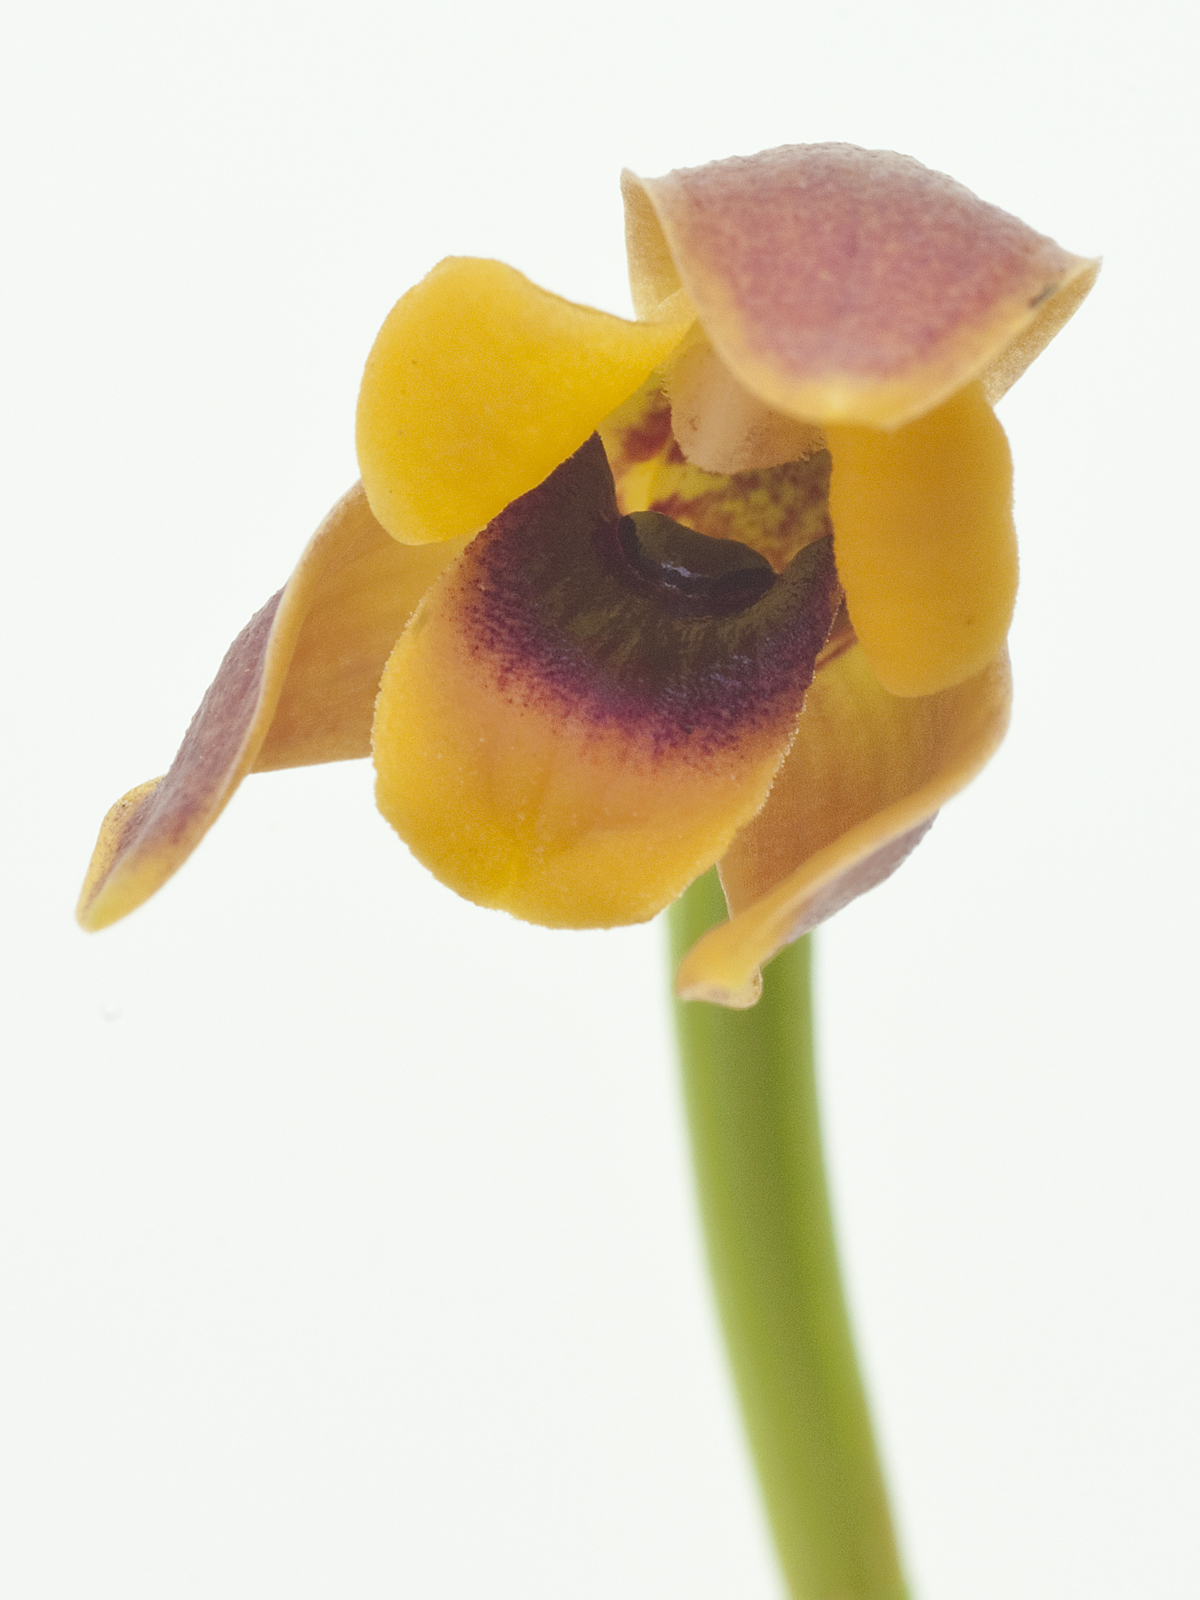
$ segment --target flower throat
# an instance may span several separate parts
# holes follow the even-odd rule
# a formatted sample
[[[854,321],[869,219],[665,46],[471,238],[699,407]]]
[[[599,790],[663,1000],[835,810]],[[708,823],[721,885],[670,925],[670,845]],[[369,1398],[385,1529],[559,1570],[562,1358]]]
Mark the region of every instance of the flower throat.
[[[611,574],[627,587],[654,600],[666,610],[680,617],[711,618],[735,616],[761,600],[775,584],[775,573],[764,557],[736,540],[714,538],[696,532],[657,512],[641,512],[598,524],[594,534],[595,545]]]

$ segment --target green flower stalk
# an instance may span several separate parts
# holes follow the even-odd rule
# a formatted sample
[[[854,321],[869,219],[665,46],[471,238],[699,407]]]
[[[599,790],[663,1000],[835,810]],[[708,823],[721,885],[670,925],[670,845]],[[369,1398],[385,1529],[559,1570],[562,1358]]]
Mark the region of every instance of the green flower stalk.
[[[676,1020],[695,1171],[717,1305],[774,1538],[793,1600],[907,1600],[896,1543],[841,1283],[822,1152],[815,1081],[810,936],[791,945],[769,965],[759,1003],[750,1010],[732,1010],[701,1001],[676,1001]],[[668,915],[673,962],[726,913],[724,898],[714,872],[694,884]]]

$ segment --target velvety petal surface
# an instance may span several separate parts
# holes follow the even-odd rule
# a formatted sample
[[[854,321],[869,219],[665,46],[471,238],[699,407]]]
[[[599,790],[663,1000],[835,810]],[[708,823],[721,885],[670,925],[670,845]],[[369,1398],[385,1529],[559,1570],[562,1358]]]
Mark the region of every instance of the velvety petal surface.
[[[387,665],[377,707],[374,740],[379,808],[426,866],[463,897],[551,926],[606,926],[648,919],[716,859],[761,805],[794,733],[797,714],[840,597],[827,538],[807,546],[779,578],[764,560],[735,542],[708,540],[657,517],[621,518],[604,449],[595,437],[541,485],[504,511],[429,591]],[[689,567],[693,557],[710,564],[700,576]]]
[[[905,156],[839,144],[789,146],[650,179],[624,175],[631,280],[638,313],[644,314],[683,288],[717,352],[745,387],[779,412],[816,422],[836,421],[892,428],[919,416],[977,377],[992,401],[1012,383],[1070,315],[1093,282],[1099,264],[1077,257],[950,179]]]
[[[711,538],[736,540],[762,553],[776,572],[782,572],[800,549],[832,532],[828,509],[831,457],[821,447],[802,459],[788,459],[780,465],[725,474],[708,471],[686,460],[672,430],[673,408],[657,378],[653,378],[602,423],[600,431],[614,475],[618,504],[622,512],[656,511]]]
[[[407,542],[436,541],[475,533],[583,444],[606,414],[634,390],[684,336],[695,315],[683,298],[661,309],[659,320],[632,322],[564,300],[538,287],[517,271],[497,261],[458,257],[444,260],[398,302],[383,325],[366,364],[358,405],[357,448],[364,485],[374,513],[395,538]]]
[[[700,939],[680,966],[676,986],[680,996],[738,1007],[752,1004],[760,992],[759,968],[776,952],[889,875],[917,843],[939,809],[979,771],[1003,739],[1012,693],[1005,653],[970,680],[933,696],[914,698],[889,696],[874,676],[861,649],[848,634],[829,644],[807,698],[796,739],[764,807],[739,835],[720,864],[732,918]]]
[[[306,548],[289,583],[258,612],[230,648],[166,776],[141,785],[119,800],[104,820],[76,914],[89,931],[105,927],[136,908],[165,882],[198,844],[248,772],[369,755],[371,722],[379,677],[396,640],[431,581],[462,550],[459,543],[421,548],[402,547],[377,524],[359,484],[332,509]]]
[[[1003,648],[1014,609],[1018,576],[1017,544],[1012,514],[1012,465],[1006,437],[977,381],[926,414],[894,431],[834,424],[825,428],[833,464],[829,502],[838,568],[854,629],[876,676],[893,695],[929,695],[979,672]]]

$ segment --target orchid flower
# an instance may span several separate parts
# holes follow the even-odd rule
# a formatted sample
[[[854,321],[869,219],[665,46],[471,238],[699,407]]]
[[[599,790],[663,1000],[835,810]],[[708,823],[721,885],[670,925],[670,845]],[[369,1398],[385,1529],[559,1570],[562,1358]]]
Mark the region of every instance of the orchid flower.
[[[379,809],[422,862],[463,897],[550,926],[601,927],[644,921],[669,906],[680,1000],[676,1010],[685,1097],[714,1288],[776,1545],[794,1600],[905,1600],[907,1593],[837,1268],[816,1108],[808,930],[893,871],[1003,738],[1011,698],[1005,643],[1018,582],[1009,451],[992,406],[1080,304],[1098,268],[907,157],[833,144],[793,147],[623,184],[635,322],[563,301],[498,261],[448,258],[399,300],[366,361],[356,424],[361,480],[324,519],[289,579],[232,644],[165,777],[130,791],[106,816],[77,913],[86,928],[103,928],[147,899],[190,854],[248,772],[374,754]],[[761,966],[779,952],[760,1006]]]
[[[105,927],[149,897],[193,850],[248,772],[375,754],[378,806],[418,858],[461,896],[549,926],[611,926],[650,919],[717,862],[731,913],[684,957],[678,992],[738,1007],[754,1002],[764,961],[893,870],[1003,738],[1011,693],[1005,645],[1018,580],[1007,443],[991,408],[1078,306],[1097,268],[906,156],[828,144],[790,147],[623,184],[635,322],[563,301],[498,261],[448,258],[397,302],[368,357],[358,410],[359,483],[325,517],[290,578],[232,644],[166,776],[129,792],[106,816],[79,908],[84,927]]]

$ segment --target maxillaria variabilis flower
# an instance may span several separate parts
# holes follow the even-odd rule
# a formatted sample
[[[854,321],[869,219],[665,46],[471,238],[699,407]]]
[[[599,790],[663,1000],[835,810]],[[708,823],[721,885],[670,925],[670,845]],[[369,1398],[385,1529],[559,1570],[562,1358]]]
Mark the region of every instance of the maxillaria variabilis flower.
[[[623,179],[635,322],[559,300],[498,261],[447,258],[396,304],[368,359],[357,415],[361,480],[322,522],[289,581],[234,641],[166,777],[131,791],[106,817],[78,911],[85,928],[101,928],[137,907],[184,861],[248,772],[375,754],[378,806],[421,861],[464,897],[549,926],[609,926],[649,919],[717,861],[732,916],[695,945],[679,971],[680,994],[741,1006],[753,1002],[764,960],[892,871],[1002,739],[1011,695],[1005,644],[1018,579],[1008,447],[991,407],[1078,307],[1097,268],[908,157],[832,144],[794,146],[645,180]]]

